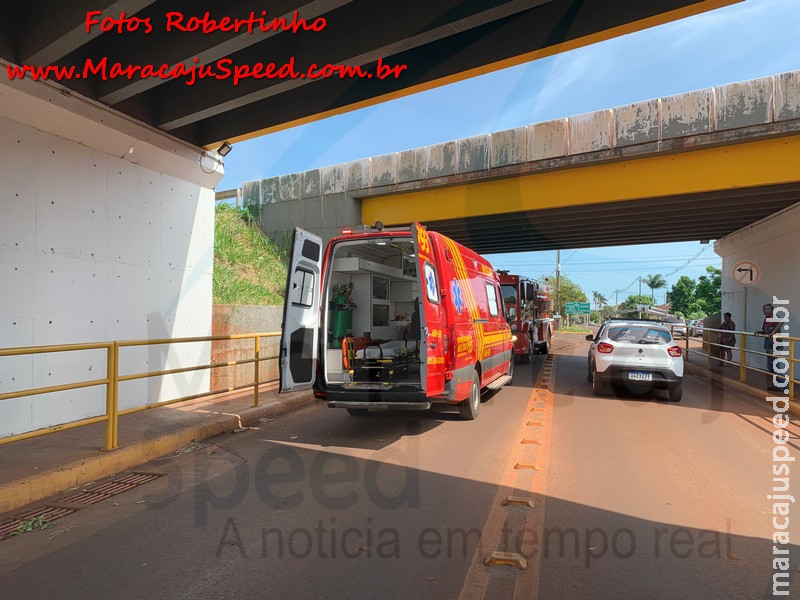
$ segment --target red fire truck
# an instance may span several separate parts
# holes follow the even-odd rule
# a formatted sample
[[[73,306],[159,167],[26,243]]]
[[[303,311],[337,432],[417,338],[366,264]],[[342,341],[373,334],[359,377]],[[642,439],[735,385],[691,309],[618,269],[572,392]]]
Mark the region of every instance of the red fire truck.
[[[535,350],[545,355],[549,352],[553,335],[554,323],[550,315],[551,303],[547,284],[533,280],[524,276],[510,274],[506,271],[498,271],[504,301],[512,332],[516,338],[514,342],[514,353],[517,359],[527,363]]]

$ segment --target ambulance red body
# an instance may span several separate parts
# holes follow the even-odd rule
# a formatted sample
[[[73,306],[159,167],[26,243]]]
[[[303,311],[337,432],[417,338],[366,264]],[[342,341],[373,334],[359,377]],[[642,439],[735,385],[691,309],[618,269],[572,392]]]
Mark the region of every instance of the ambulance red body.
[[[512,333],[515,337],[514,346],[515,357],[523,362],[529,362],[531,354],[535,352],[547,354],[550,350],[554,329],[554,324],[550,314],[551,302],[547,284],[523,276],[511,274],[507,271],[498,271],[505,307],[508,314]]]
[[[457,405],[461,418],[474,419],[479,411],[481,390],[495,389],[510,382],[513,375],[512,335],[502,300],[500,281],[490,263],[476,252],[415,222],[410,228],[352,230],[330,240],[324,250],[320,238],[299,228],[295,230],[287,288],[281,345],[281,391],[313,388],[316,397],[334,408],[346,408],[352,414],[364,414],[370,409],[429,409],[434,402]]]

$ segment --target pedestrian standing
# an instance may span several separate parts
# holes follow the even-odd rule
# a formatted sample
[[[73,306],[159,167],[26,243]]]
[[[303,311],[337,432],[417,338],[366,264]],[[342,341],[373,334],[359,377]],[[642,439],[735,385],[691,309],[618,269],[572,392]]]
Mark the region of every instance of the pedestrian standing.
[[[722,323],[720,325],[720,329],[724,331],[719,334],[720,354],[720,361],[717,366],[723,366],[732,363],[732,347],[735,347],[736,339],[735,334],[730,332],[736,331],[736,325],[731,319],[731,313],[726,312]]]
[[[781,391],[785,388],[774,386],[776,372],[774,367],[775,357],[773,353],[774,349],[775,338],[779,330],[780,323],[774,319],[773,311],[774,307],[771,303],[763,304],[762,310],[765,316],[761,329],[755,334],[765,336],[764,345],[764,349],[767,356],[767,369],[773,377],[772,384],[766,390],[772,392]]]

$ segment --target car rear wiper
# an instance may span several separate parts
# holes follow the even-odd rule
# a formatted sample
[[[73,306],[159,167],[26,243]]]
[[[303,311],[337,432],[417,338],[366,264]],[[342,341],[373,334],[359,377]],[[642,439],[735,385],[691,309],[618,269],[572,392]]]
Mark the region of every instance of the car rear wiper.
[[[643,344],[656,344],[660,343],[658,341],[640,340],[636,343]]]

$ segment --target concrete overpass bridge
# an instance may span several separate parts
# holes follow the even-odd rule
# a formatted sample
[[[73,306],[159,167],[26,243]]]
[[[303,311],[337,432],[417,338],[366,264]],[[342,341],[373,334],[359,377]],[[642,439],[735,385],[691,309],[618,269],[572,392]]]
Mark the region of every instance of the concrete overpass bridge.
[[[800,201],[800,70],[542,123],[248,183],[241,189],[245,204],[259,204],[266,233],[279,240],[297,223],[328,238],[344,225],[381,221],[387,225],[402,225],[417,220],[481,252],[499,253],[722,238]]]

